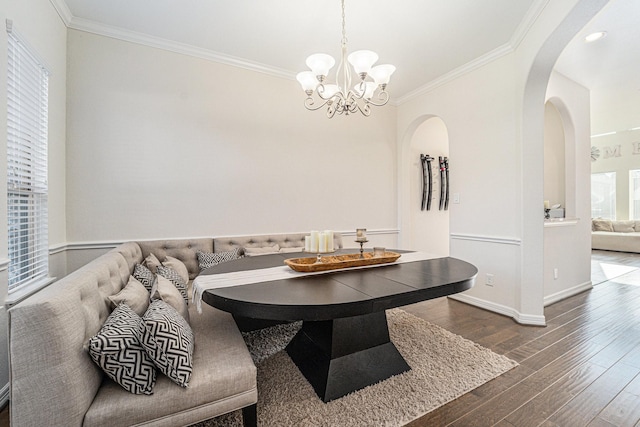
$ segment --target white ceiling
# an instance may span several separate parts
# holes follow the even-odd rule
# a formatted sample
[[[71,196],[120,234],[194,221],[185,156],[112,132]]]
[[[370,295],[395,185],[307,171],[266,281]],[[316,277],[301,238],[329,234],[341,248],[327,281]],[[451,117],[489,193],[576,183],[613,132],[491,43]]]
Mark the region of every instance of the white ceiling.
[[[306,69],[305,58],[312,53],[326,52],[338,59],[341,39],[341,13],[340,0],[110,0],[51,0],[66,9],[66,19],[70,27],[187,52],[289,78]],[[379,63],[390,63],[398,67],[389,86],[393,99],[401,101],[447,78],[479,65],[515,48],[548,0],[397,0],[393,2],[381,0],[346,0],[346,28],[350,52],[360,49],[369,49],[379,53]],[[624,83],[640,89],[640,51],[637,46],[640,39],[640,0],[613,0],[567,47],[558,61],[557,70],[591,89]],[[609,35],[598,43],[586,44],[582,41],[585,34],[604,29]]]
[[[615,88],[623,88],[636,91],[640,90],[640,0],[612,0],[567,46],[556,63],[556,70],[591,90],[605,90]],[[585,43],[584,38],[587,34],[606,30],[607,36],[600,40],[590,43]]]

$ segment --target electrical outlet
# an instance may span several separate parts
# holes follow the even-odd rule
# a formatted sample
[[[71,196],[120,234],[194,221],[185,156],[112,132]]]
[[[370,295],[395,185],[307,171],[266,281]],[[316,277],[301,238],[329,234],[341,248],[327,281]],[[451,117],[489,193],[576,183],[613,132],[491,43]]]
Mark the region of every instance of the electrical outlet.
[[[486,276],[486,285],[489,286],[493,287],[494,283],[494,275],[489,273],[487,273]]]
[[[558,272],[558,268],[554,268],[553,270],[553,274],[554,280],[557,280],[559,276]]]
[[[458,193],[453,193],[453,203],[455,204],[459,204],[460,202],[460,194]]]

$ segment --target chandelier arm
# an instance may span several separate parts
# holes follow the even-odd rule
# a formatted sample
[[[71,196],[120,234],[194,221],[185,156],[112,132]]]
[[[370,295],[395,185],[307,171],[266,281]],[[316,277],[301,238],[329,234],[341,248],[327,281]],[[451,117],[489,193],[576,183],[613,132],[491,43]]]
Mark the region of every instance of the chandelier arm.
[[[377,96],[379,102],[375,102],[373,101],[373,97],[369,100],[366,102],[369,104],[377,107],[386,105],[388,102],[390,97],[389,96],[388,92],[384,91],[380,91]]]
[[[319,106],[315,106],[315,100],[310,96],[305,99],[304,104],[305,108],[306,108],[311,111],[315,111],[319,109],[324,107],[325,105],[330,104],[331,100],[331,99],[322,100],[325,101],[318,105]]]

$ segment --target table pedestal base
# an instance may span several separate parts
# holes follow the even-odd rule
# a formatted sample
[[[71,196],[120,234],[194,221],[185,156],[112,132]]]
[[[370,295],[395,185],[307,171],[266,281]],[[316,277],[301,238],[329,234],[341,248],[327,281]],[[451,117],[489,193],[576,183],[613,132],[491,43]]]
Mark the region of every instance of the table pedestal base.
[[[385,311],[365,315],[324,321],[304,321],[302,328],[288,345],[286,351],[323,401],[328,402],[360,389],[411,369],[390,340]]]

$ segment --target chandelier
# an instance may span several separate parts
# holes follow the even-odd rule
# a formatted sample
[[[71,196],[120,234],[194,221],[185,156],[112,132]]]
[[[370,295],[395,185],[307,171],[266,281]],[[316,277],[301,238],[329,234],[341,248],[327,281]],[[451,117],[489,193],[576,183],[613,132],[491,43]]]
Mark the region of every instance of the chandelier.
[[[395,67],[389,64],[372,66],[378,59],[378,55],[374,52],[367,50],[360,50],[347,55],[347,40],[345,26],[345,1],[341,0],[342,10],[342,25],[341,58],[336,73],[335,83],[328,83],[327,77],[330,70],[335,64],[334,58],[327,54],[321,53],[313,54],[307,58],[306,64],[311,70],[298,73],[297,78],[307,96],[304,104],[307,109],[314,111],[327,106],[327,117],[332,118],[336,113],[348,115],[357,111],[366,116],[370,116],[371,106],[383,106],[389,101],[389,95],[386,88]],[[352,88],[351,71],[347,64],[347,60],[351,64],[358,81]]]

